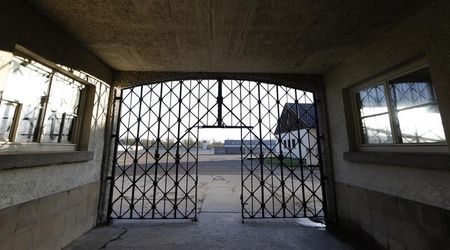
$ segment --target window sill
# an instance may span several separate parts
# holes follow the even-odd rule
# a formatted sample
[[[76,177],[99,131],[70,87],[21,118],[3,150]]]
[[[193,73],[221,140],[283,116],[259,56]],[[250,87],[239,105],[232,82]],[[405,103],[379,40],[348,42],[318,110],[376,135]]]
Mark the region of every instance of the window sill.
[[[0,170],[10,169],[25,168],[41,166],[61,164],[71,163],[82,162],[93,160],[94,155],[92,151],[74,151],[70,152],[16,152],[0,153]]]
[[[450,154],[446,153],[399,153],[377,152],[345,152],[343,156],[345,161],[356,162],[374,164],[413,167],[431,169],[435,169],[450,170]]]

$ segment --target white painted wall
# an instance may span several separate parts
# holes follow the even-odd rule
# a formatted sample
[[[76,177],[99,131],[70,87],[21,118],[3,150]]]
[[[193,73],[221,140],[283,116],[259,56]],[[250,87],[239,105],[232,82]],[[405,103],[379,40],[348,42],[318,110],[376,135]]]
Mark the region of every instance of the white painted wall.
[[[282,145],[281,149],[284,157],[292,158],[303,159],[305,163],[309,165],[313,165],[318,164],[318,148],[316,143],[317,141],[317,133],[315,128],[311,128],[309,134],[306,129],[300,129],[300,131],[293,131],[286,133],[281,134],[282,141]],[[301,144],[299,144],[297,138],[301,138]],[[296,141],[294,146],[292,140]]]

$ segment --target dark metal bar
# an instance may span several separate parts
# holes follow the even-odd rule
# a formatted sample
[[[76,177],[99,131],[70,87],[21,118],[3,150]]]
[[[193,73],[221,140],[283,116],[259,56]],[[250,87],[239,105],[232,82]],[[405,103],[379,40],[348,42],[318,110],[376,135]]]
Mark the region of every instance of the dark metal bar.
[[[178,112],[177,129],[176,154],[175,158],[176,164],[175,182],[174,184],[175,188],[174,207],[174,218],[176,218],[176,216],[178,208],[177,200],[178,192],[178,176],[180,164],[180,143],[181,137],[180,139],[181,119],[181,115],[182,95],[182,89],[183,81],[179,81],[180,88],[179,92],[178,107]]]
[[[167,200],[169,199],[167,190],[168,182],[169,171],[168,167],[169,163],[169,155],[171,155],[170,150],[173,146],[169,144],[170,142],[170,133],[169,131],[171,127],[171,118],[172,100],[173,88],[173,84],[174,83],[170,82],[169,93],[169,110],[167,114],[168,117],[167,128],[168,131],[166,131],[167,137],[167,146],[165,149],[165,156],[166,160],[164,170],[164,186],[163,207],[163,219],[167,219],[166,208]]]
[[[115,145],[113,155],[113,161],[111,173],[111,179],[109,197],[107,217],[108,222],[111,222],[112,220],[111,214],[113,209],[113,200],[115,181],[115,171],[117,167],[117,151],[119,143],[119,136],[116,136],[114,140],[115,141]],[[121,90],[120,95],[118,112],[117,116],[118,118],[117,125],[115,133],[118,135],[120,131],[120,122],[121,118],[120,116],[122,107],[122,103],[123,99],[122,100],[123,94],[123,90]],[[113,113],[114,111],[114,107],[112,112]],[[115,106],[115,101],[114,104]]]
[[[302,146],[301,140],[300,127],[300,123],[299,119],[301,119],[299,116],[299,104],[298,99],[299,101],[297,94],[297,89],[295,92],[295,97],[296,109],[297,115],[296,120],[298,120],[297,125],[298,130],[299,150],[300,170],[301,174],[301,178],[300,183],[301,181],[302,197],[302,205],[304,213],[304,217],[306,217],[306,209],[305,188],[304,173],[303,158],[301,150],[301,144]]]
[[[136,144],[135,148],[135,152],[133,162],[133,171],[132,192],[131,198],[130,213],[130,218],[134,217],[133,216],[134,206],[135,205],[134,200],[135,196],[136,180],[136,173],[138,162],[138,154],[140,134],[141,118],[141,113],[143,98],[142,99],[143,86],[140,86],[139,102],[139,106],[137,123],[137,131],[135,137],[135,144]]]
[[[224,126],[223,123],[222,110],[223,102],[222,87],[223,81],[222,79],[218,79],[218,91],[217,102],[218,108],[217,123],[218,127],[222,127]]]
[[[244,217],[245,219],[244,212],[244,205],[245,207],[243,195],[244,189],[244,177],[243,173],[244,163],[244,154],[243,150],[244,146],[243,135],[243,128],[240,129],[241,135],[241,146],[240,144],[241,150],[241,192],[240,196],[241,206],[241,222],[244,223]],[[240,109],[239,122],[242,124],[242,98],[242,82],[238,82],[239,86],[240,104],[239,103]]]
[[[260,177],[261,197],[261,204],[262,216],[264,219],[265,215],[265,203],[264,190],[265,186],[264,181],[264,158],[262,148],[263,144],[262,133],[262,121],[261,116],[262,118],[261,109],[261,93],[260,89],[261,87],[261,83],[257,81],[258,91],[258,110],[259,114],[258,118],[259,132],[259,153],[260,173]]]
[[[141,179],[143,174],[144,178],[143,188],[141,192],[142,201],[141,208],[141,218],[144,218],[147,213],[144,210],[144,206],[146,194],[147,178],[147,174],[150,168],[148,168],[148,158],[149,148],[148,150],[149,142],[149,134],[147,133],[145,149],[145,166],[144,173],[140,176]],[[151,114],[149,110],[148,111],[148,119],[147,124],[150,124]],[[149,94],[150,96],[150,100],[151,100],[152,91],[151,90]],[[151,107],[151,102],[150,103],[150,105],[145,105]]]
[[[281,145],[282,138],[281,137],[281,124],[278,132],[279,144],[279,148],[280,154],[278,158],[279,162],[280,162],[281,182],[280,184],[282,189],[282,205],[283,217],[286,217],[286,213],[285,194],[284,175],[284,171],[283,167],[284,163],[284,157]],[[279,86],[276,86],[277,106],[277,116],[279,121],[279,125],[282,122],[280,118],[281,118],[280,107],[279,88]]]
[[[156,204],[156,195],[158,184],[158,172],[160,156],[159,150],[161,141],[160,133],[161,127],[161,116],[163,101],[162,95],[163,91],[163,84],[160,85],[159,104],[159,108],[158,115],[157,120],[158,118],[157,132],[157,136],[156,141],[157,145],[155,153],[155,169],[154,180],[153,187],[154,185],[153,193],[152,214],[152,218],[154,219],[155,218]]]

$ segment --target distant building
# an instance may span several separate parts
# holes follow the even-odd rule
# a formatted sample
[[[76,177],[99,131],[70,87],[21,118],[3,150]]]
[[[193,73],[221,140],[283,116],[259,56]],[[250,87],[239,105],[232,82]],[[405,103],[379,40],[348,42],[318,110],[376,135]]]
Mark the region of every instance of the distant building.
[[[254,154],[257,155],[260,153],[260,149],[259,140],[224,140],[224,149],[225,150],[219,151],[224,153],[225,154],[241,154],[241,152],[245,154],[249,153],[250,149],[252,149]],[[268,148],[275,150],[276,150],[276,140],[263,140],[263,144],[266,145],[262,147],[262,150],[263,154],[267,154],[271,151]],[[274,151],[277,152],[279,151]]]
[[[203,150],[207,150],[208,148],[208,143],[209,145],[208,141],[204,140],[202,142],[202,148]]]
[[[314,104],[302,104],[286,103],[280,117],[280,122],[275,130],[275,134],[281,141],[281,150],[284,157],[302,159],[305,164],[311,164],[313,165],[318,163],[318,153],[316,121],[317,121],[315,108]]]

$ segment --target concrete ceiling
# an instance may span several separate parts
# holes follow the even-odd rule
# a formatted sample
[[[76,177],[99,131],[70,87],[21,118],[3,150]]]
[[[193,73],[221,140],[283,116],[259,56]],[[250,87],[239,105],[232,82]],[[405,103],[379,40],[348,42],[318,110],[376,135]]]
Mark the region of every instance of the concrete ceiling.
[[[247,72],[270,73],[323,73],[363,47],[404,17],[420,7],[426,0],[330,0],[266,1],[228,0],[224,1],[202,0],[127,0],[120,1],[66,0],[38,0],[29,2],[81,42],[97,56],[117,71],[164,71],[187,72]]]

